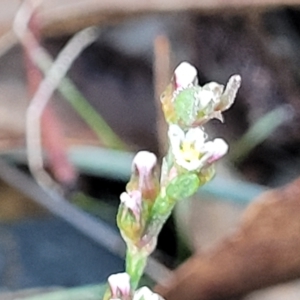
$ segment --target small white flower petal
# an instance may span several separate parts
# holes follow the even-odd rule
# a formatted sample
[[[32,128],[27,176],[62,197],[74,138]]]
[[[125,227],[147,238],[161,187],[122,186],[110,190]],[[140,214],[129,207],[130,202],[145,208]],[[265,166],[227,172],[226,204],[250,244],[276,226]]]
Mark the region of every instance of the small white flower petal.
[[[231,107],[234,102],[237,92],[241,85],[241,76],[239,75],[235,75],[231,76],[227,84],[224,92],[222,96],[221,97],[220,110],[224,111]]]
[[[132,165],[133,170],[137,169],[139,172],[139,174],[146,173],[150,173],[156,165],[157,161],[156,155],[148,151],[139,151],[135,156],[133,160]]]
[[[170,139],[174,139],[181,140],[184,138],[185,134],[183,130],[177,125],[175,124],[171,124],[169,127],[169,129],[168,134]]]
[[[219,84],[215,82],[211,82],[209,83],[208,83],[203,86],[203,90],[208,90],[214,93],[214,98],[217,98],[221,96],[224,90],[224,85]]]
[[[186,62],[182,62],[176,69],[174,73],[174,77],[175,81],[176,89],[183,89],[191,85],[193,85],[197,83],[197,71],[195,67],[194,67],[190,64]]]
[[[168,136],[172,149],[179,149],[181,141],[184,139],[185,135],[184,131],[177,125],[173,124],[169,125]]]
[[[198,92],[195,96],[195,100],[198,101],[198,109],[200,110],[205,108],[211,104],[214,103],[215,99],[215,96],[213,92],[208,90],[203,90],[202,88],[202,90]]]
[[[212,143],[212,147],[211,152],[210,150],[211,155],[208,161],[208,163],[213,163],[213,162],[218,160],[225,155],[228,151],[228,145],[223,139],[219,138],[216,138]]]
[[[203,147],[203,146],[207,137],[207,135],[201,127],[195,127],[197,128],[193,128],[189,129],[185,135],[184,141],[192,143],[194,143],[198,151],[199,150]]]

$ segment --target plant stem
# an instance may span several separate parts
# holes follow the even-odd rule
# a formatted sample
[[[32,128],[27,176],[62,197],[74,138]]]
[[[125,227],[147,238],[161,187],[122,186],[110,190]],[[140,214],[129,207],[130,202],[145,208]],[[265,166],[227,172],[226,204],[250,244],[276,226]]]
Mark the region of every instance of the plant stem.
[[[146,267],[148,255],[145,250],[141,250],[137,248],[134,246],[129,246],[128,244],[128,247],[126,255],[126,272],[130,275],[131,281],[131,286],[134,291],[138,286],[140,280],[144,272],[145,267]]]
[[[125,145],[117,135],[113,131],[105,121],[94,109],[76,87],[71,80],[66,77],[60,82],[58,89],[76,111],[92,129],[105,146],[109,146],[118,149],[126,149]],[[28,1],[24,1],[20,7],[15,17],[13,28],[15,33],[24,47],[30,47],[32,49],[29,54],[35,65],[45,74],[47,74],[52,65],[53,61],[51,56],[39,43],[39,42],[29,28],[28,30],[28,24],[34,12],[40,3],[39,1],[32,2]],[[96,37],[97,33],[95,29],[92,29],[92,36]],[[92,38],[90,42],[92,42]]]
[[[113,131],[105,121],[94,109],[87,101],[85,98],[68,77],[64,77],[61,81],[58,87],[59,92],[63,95],[66,100],[71,104],[73,108],[84,120],[96,134],[101,141],[107,146],[118,149],[122,149],[126,148],[123,142],[119,138]],[[42,71],[46,74],[49,68],[52,64],[52,60],[50,56],[40,48],[43,53],[39,53],[35,58],[35,62]]]
[[[85,121],[96,134],[98,137],[105,145],[115,149],[126,149],[125,145],[105,121],[86,100],[83,95],[79,92],[73,83],[68,78],[64,78],[61,83],[58,89],[61,93],[72,106],[76,111]]]

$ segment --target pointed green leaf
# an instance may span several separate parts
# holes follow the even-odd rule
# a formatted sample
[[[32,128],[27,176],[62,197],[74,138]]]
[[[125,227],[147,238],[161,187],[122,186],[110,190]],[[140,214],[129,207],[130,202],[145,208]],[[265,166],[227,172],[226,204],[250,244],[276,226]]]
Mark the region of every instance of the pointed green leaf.
[[[192,196],[197,191],[200,184],[200,182],[198,176],[194,173],[186,173],[177,177],[170,182],[166,189],[167,196],[173,199],[179,200]]]
[[[199,87],[191,87],[193,88],[188,88],[183,90],[175,97],[174,104],[176,115],[179,121],[180,122],[185,126],[189,126],[193,124],[193,123],[196,119],[197,115],[197,107],[195,99],[195,94],[196,94]]]

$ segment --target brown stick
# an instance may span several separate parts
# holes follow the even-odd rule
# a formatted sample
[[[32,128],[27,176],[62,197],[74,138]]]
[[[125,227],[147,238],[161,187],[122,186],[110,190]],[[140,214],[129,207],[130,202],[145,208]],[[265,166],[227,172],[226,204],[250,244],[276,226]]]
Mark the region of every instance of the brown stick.
[[[169,82],[171,77],[171,49],[170,42],[167,36],[163,35],[160,35],[155,38],[154,43],[154,57],[153,68],[154,80],[155,102],[156,107],[157,127],[157,132],[159,143],[159,157],[162,158],[167,151],[167,124],[164,117],[161,107],[160,96]]]
[[[235,299],[251,291],[300,277],[300,178],[283,188],[272,190],[263,194],[246,210],[240,226],[235,233],[223,241],[208,253],[203,253],[193,257],[176,270],[171,280],[165,285],[158,285],[155,290],[168,300],[200,300]]]
[[[213,11],[224,13],[225,8],[230,12],[237,8],[246,10],[259,8],[262,9],[284,5],[299,5],[299,0],[245,0],[241,1],[233,0],[201,0],[191,0],[187,1],[183,0],[166,1],[156,0],[149,1],[131,0],[80,0],[66,0],[62,1],[58,0],[44,0],[42,4],[43,33],[49,35],[61,35],[72,34],[79,30],[92,25],[109,23],[110,22],[119,22],[133,16],[141,16],[142,14],[157,13],[162,13],[178,11],[207,12]],[[2,0],[0,3],[0,35],[6,33],[10,28],[14,15],[18,8],[20,1],[16,0]]]
[[[44,32],[51,35],[55,33],[70,32],[81,29],[88,26],[123,20],[132,16],[140,16],[141,14],[158,13],[162,13],[178,11],[202,11],[221,10],[223,14],[224,9],[231,11],[236,8],[248,10],[250,8],[258,8],[265,9],[271,7],[282,5],[299,5],[299,0],[242,0],[244,1],[230,0],[225,1],[223,0],[191,0],[187,1],[183,0],[164,1],[158,0],[147,1],[133,0],[84,0],[86,1],[66,0],[62,1],[58,0],[45,0],[43,4],[41,12],[44,20],[45,28]]]

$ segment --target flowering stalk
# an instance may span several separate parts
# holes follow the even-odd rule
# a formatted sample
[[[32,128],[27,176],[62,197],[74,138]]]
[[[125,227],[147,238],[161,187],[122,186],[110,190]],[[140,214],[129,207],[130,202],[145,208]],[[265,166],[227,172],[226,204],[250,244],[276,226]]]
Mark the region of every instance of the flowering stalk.
[[[130,279],[130,286],[131,292],[117,295],[117,299],[134,300],[140,292],[135,292],[147,262],[147,258],[155,249],[159,232],[171,213],[177,201],[191,196],[196,193],[199,187],[210,181],[215,173],[214,163],[227,153],[229,147],[224,140],[220,138],[209,141],[203,125],[211,119],[216,118],[223,121],[222,112],[230,107],[233,103],[241,82],[240,75],[233,75],[226,86],[213,82],[207,84],[202,87],[198,85],[196,68],[185,62],[177,67],[171,82],[161,97],[162,107],[166,120],[169,126],[168,134],[169,148],[167,153],[163,160],[161,175],[159,180],[156,166],[157,160],[154,154],[146,151],[141,151],[135,156],[132,166],[132,175],[126,187],[126,192],[122,193],[120,197],[121,201],[117,217],[117,223],[122,236],[127,244],[126,271]],[[158,295],[147,292],[142,296],[144,300],[152,299],[162,299]],[[107,293],[107,299],[115,299],[115,295]]]
[[[159,192],[160,186],[156,169],[157,160],[155,155],[146,151],[140,151],[135,157],[132,164],[132,176],[126,187],[126,192],[121,194],[121,202],[117,217],[117,223],[123,237],[127,245],[126,264],[126,272],[131,276],[131,284],[134,289],[136,288],[146,266],[147,258],[152,252],[157,244],[151,240],[147,243],[142,244],[142,239],[147,226],[147,223],[150,217],[153,206]]]
[[[129,275],[130,273],[131,283],[131,288],[136,289],[140,280],[142,276],[147,263],[147,259],[149,255],[150,254],[146,252],[148,251],[143,251],[143,249],[140,249],[136,247],[128,247],[126,255],[126,271]]]

